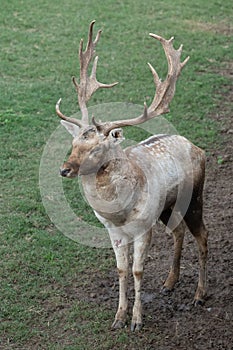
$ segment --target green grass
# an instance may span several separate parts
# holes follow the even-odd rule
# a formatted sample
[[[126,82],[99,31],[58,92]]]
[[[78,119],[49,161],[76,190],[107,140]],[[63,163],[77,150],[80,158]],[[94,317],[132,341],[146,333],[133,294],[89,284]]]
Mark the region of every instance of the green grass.
[[[109,102],[128,102],[142,105],[145,99],[149,101],[154,93],[153,81],[146,63],[151,62],[163,78],[166,73],[166,64],[161,47],[153,42],[147,33],[154,32],[165,37],[176,36],[175,46],[184,43],[183,58],[190,54],[191,58],[182,73],[168,119],[180,133],[208,151],[216,143],[222,142],[218,136],[218,127],[210,118],[219,109],[229,84],[228,78],[218,72],[225,69],[232,58],[232,47],[230,29],[232,18],[232,3],[228,0],[224,2],[219,0],[187,2],[183,0],[173,1],[148,1],[143,5],[141,1],[116,1],[104,0],[100,2],[71,0],[67,1],[29,0],[2,0],[0,16],[1,44],[0,59],[0,88],[1,200],[0,291],[0,349],[96,349],[129,348],[135,344],[134,337],[124,330],[117,333],[110,333],[109,328],[115,311],[94,303],[90,305],[68,291],[76,287],[88,289],[89,278],[97,273],[100,277],[115,267],[112,250],[94,249],[78,244],[67,238],[53,226],[46,213],[41,200],[39,185],[39,166],[44,146],[59,122],[53,110],[58,97],[63,97],[62,109],[69,115],[77,111],[76,95],[71,83],[71,75],[78,75],[77,51],[80,38],[85,37],[90,20],[96,19],[96,28],[103,28],[103,35],[98,46],[99,63],[98,80],[105,82],[120,81],[119,85],[112,90],[98,91],[92,100],[91,105]],[[75,182],[64,183],[68,198],[86,219],[90,215],[86,205],[73,191],[79,189]],[[139,348],[145,348],[143,337],[138,337],[137,342]],[[156,340],[152,332],[150,337]],[[128,129],[127,136],[132,132]]]

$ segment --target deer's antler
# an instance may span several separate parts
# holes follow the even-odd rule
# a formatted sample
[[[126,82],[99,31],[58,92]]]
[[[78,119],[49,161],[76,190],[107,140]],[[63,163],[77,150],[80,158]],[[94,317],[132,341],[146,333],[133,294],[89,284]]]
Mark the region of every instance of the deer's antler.
[[[95,48],[99,40],[102,31],[100,29],[97,33],[95,40],[93,42],[93,28],[96,21],[92,21],[89,28],[88,42],[85,51],[83,51],[83,40],[80,41],[79,53],[80,67],[80,83],[78,84],[74,76],[73,78],[73,82],[76,88],[78,95],[78,100],[82,115],[82,121],[86,124],[88,124],[88,113],[86,104],[95,91],[100,88],[110,88],[119,83],[117,82],[110,84],[104,84],[97,81],[96,76],[97,64],[98,60],[98,56],[95,57],[92,70],[89,78],[87,71],[90,63],[95,54]]]
[[[119,127],[137,125],[145,122],[155,117],[169,112],[169,105],[174,95],[175,91],[176,82],[179,76],[182,69],[190,58],[188,57],[182,62],[180,62],[180,59],[182,51],[182,44],[178,50],[175,50],[173,46],[173,37],[167,40],[157,35],[150,33],[150,36],[160,41],[164,49],[165,53],[168,63],[168,72],[165,81],[161,81],[156,71],[149,62],[148,64],[153,75],[154,81],[156,88],[156,92],[153,100],[149,108],[144,102],[144,110],[143,114],[136,118],[104,123],[99,123],[92,117],[92,121],[99,131],[106,135],[113,129]]]
[[[71,122],[79,126],[88,125],[89,122],[88,117],[87,103],[96,90],[100,88],[110,88],[119,83],[117,82],[110,84],[104,84],[97,81],[96,75],[98,56],[95,57],[93,64],[92,70],[90,76],[88,76],[88,69],[89,65],[95,54],[95,48],[99,40],[102,31],[98,30],[97,34],[95,39],[93,41],[93,28],[96,21],[92,21],[89,28],[88,40],[85,51],[83,51],[83,39],[81,39],[79,49],[80,71],[80,79],[79,84],[73,76],[72,78],[73,82],[75,86],[78,96],[78,103],[81,111],[82,117],[81,121],[76,121],[76,119],[67,117],[61,113],[59,108],[61,99],[57,102],[56,109],[57,115],[61,118]]]
[[[62,119],[79,126],[79,127],[83,127],[85,124],[78,120],[78,119],[65,116],[60,110],[60,104],[62,99],[60,98],[56,104],[56,112],[58,116]]]

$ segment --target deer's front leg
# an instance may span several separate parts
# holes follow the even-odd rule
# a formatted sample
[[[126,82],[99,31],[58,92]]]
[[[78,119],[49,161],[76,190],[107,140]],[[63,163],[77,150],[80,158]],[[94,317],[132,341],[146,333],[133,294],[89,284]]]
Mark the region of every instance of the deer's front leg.
[[[134,252],[133,273],[134,279],[135,299],[133,309],[133,314],[131,324],[131,331],[139,331],[142,327],[142,315],[141,292],[142,280],[143,274],[144,262],[147,256],[151,240],[152,230],[148,233],[143,235],[139,238],[134,241]]]
[[[117,238],[119,239],[112,239],[112,243],[116,258],[117,263],[117,267],[119,279],[119,303],[117,313],[116,312],[114,323],[112,324],[112,328],[115,329],[123,328],[125,326],[126,322],[128,306],[127,290],[128,284],[129,257],[129,247],[128,242],[124,242],[123,239]]]

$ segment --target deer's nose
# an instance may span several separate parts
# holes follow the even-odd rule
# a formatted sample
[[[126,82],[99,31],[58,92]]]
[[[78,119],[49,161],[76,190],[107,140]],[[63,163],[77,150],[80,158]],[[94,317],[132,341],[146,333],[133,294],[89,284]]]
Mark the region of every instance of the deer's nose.
[[[65,177],[70,173],[71,169],[69,168],[62,168],[64,169],[60,169],[60,175],[64,177]]]

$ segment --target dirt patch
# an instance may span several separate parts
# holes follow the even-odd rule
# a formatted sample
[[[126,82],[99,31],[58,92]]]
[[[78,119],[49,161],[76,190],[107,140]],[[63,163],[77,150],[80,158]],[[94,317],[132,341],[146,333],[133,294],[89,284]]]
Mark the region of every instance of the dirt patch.
[[[225,68],[221,70],[220,74],[225,77],[230,78],[232,78],[233,76],[233,61],[229,62],[226,62],[225,64]],[[229,96],[231,97],[231,100],[228,102],[232,102],[232,95],[233,91],[231,89],[231,92]]]
[[[224,22],[212,23],[195,21],[191,20],[185,20],[185,22],[189,27],[191,29],[194,31],[199,31],[212,32],[217,34],[221,34],[227,36],[231,36],[233,31],[233,28],[231,24],[227,24]]]

